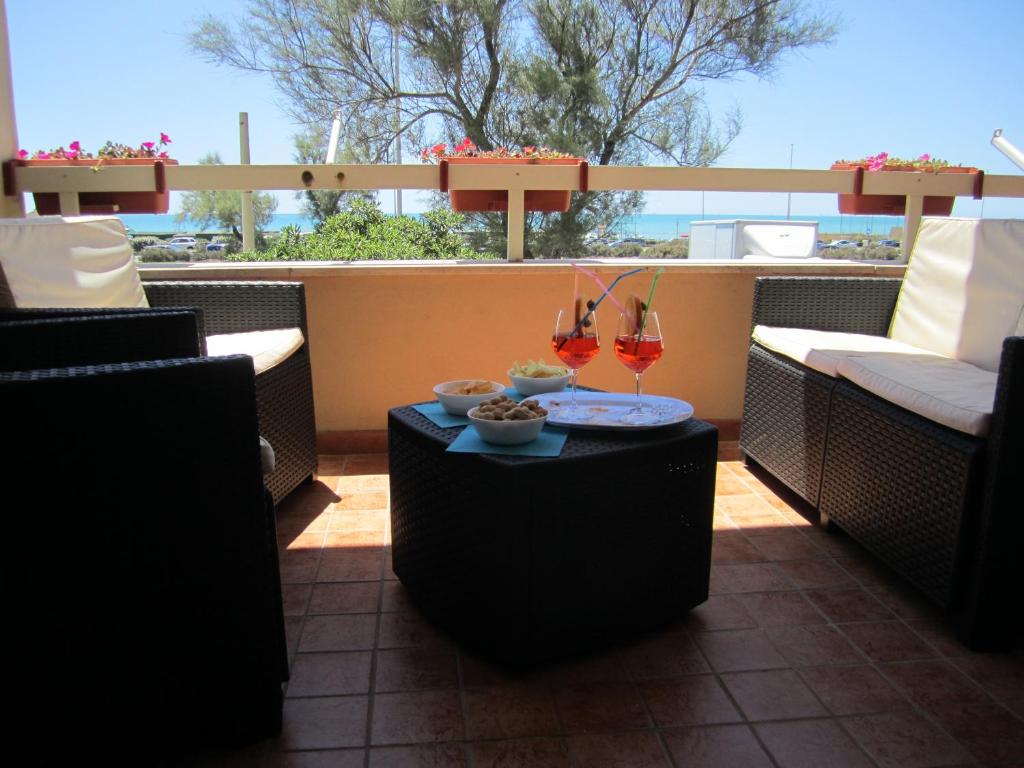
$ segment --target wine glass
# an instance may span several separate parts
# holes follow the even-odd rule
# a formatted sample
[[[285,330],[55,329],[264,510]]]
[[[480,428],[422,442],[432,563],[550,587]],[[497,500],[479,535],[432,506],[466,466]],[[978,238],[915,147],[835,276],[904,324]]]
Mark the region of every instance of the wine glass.
[[[643,373],[662,356],[664,347],[657,312],[643,310],[636,313],[625,311],[620,316],[614,346],[615,355],[627,368],[634,372],[636,384],[636,403],[619,420],[625,424],[640,425],[655,423],[660,418],[654,409],[644,405],[642,398],[642,388],[641,381]]]
[[[571,385],[571,401],[569,406],[559,411],[560,418],[568,420],[580,420],[581,414],[576,402],[576,391],[578,371],[598,354],[600,347],[596,313],[577,298],[573,310],[561,309],[557,313],[552,342],[552,347],[555,353],[569,369]]]

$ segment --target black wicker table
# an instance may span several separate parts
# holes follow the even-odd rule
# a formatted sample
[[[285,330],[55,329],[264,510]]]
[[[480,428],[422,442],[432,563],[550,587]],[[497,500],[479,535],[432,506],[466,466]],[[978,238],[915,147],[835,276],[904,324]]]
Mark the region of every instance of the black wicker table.
[[[693,419],[681,424],[638,432],[572,430],[559,458],[536,458],[445,452],[462,428],[439,428],[409,406],[388,412],[392,535],[394,571],[424,614],[464,645],[488,659],[515,666],[529,665],[593,648],[668,623],[707,599],[718,432],[715,426]]]

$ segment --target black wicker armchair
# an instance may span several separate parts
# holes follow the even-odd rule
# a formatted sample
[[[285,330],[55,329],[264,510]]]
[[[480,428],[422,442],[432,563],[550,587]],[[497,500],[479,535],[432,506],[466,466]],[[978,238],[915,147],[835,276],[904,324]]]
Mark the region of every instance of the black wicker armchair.
[[[1024,529],[1018,502],[1013,501],[1012,473],[1024,463],[1024,337],[1005,339],[990,432],[979,438],[942,426],[873,395],[844,379],[827,376],[753,342],[749,352],[741,441],[744,456],[759,464],[817,509],[824,524],[838,526],[880,558],[943,609],[954,615],[963,640],[974,649],[1004,648],[1020,642],[1024,621],[1016,604],[1024,579],[1017,547]],[[901,281],[892,279],[761,277],[755,285],[753,325],[837,331],[885,336],[895,307]]]
[[[197,357],[202,340],[196,311],[128,311],[96,317],[44,310],[31,319],[0,323],[0,398],[4,411],[3,471],[7,482],[6,548],[0,566],[0,598],[18,630],[1,633],[12,707],[3,721],[5,743],[17,752],[21,744],[37,759],[59,763],[64,752],[98,752],[116,760],[143,746],[148,753],[177,751],[200,745],[233,745],[265,737],[281,730],[282,682],[288,676],[273,507],[262,481],[256,390],[251,360],[245,356]]]
[[[162,308],[190,307],[200,309],[203,320],[202,333],[208,335],[299,327],[306,342],[285,360],[256,377],[256,391],[261,434],[272,444],[276,458],[276,469],[264,479],[276,503],[301,483],[313,478],[317,464],[316,437],[304,285],[300,282],[225,282],[163,281],[142,283],[151,307]]]

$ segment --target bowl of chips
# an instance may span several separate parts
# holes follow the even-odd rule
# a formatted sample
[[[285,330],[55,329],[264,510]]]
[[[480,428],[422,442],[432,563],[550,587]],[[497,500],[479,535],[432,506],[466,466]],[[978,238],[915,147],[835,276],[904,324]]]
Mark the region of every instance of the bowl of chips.
[[[468,410],[493,397],[497,394],[503,393],[505,388],[503,384],[494,381],[474,379],[464,380],[447,381],[436,385],[433,389],[435,396],[447,413],[458,416],[466,416]]]
[[[481,439],[485,442],[502,445],[515,445],[527,443],[537,438],[546,422],[547,412],[536,400],[525,399],[520,404],[502,394],[485,401],[467,412],[469,419]]]
[[[556,392],[564,390],[570,378],[568,370],[564,366],[545,365],[542,358],[535,362],[531,359],[524,365],[516,361],[508,373],[512,386],[521,394],[527,397],[544,393]]]

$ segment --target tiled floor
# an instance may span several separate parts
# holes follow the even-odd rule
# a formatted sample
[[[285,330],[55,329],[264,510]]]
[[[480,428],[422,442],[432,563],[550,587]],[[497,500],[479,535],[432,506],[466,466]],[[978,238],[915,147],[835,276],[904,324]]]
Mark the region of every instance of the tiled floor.
[[[739,462],[719,462],[710,600],[672,628],[621,647],[514,678],[467,654],[421,619],[390,569],[386,456],[321,456],[319,482],[294,493],[278,510],[285,609],[292,662],[281,737],[245,750],[194,758],[192,764],[335,767],[628,767],[927,768],[931,766],[1024,766],[1024,654],[986,655],[968,653],[929,608],[849,540],[820,531]]]

